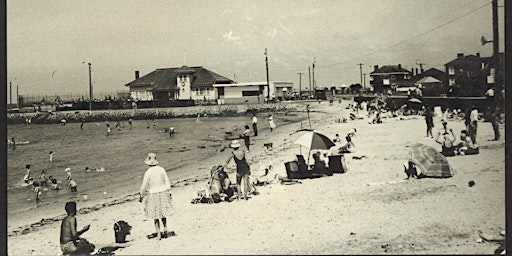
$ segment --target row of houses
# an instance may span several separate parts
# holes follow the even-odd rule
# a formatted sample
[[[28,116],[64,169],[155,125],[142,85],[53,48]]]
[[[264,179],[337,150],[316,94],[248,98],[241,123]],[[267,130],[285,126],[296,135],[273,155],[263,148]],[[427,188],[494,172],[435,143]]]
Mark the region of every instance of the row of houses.
[[[201,66],[190,67],[184,66],[177,68],[160,68],[140,78],[139,71],[135,71],[135,80],[125,85],[129,88],[131,98],[135,100],[148,101],[192,100],[197,101],[213,101],[219,104],[248,103],[261,103],[274,100],[285,100],[293,97],[293,81],[269,81],[268,86],[266,82],[248,82],[238,83],[224,76],[218,74]],[[376,93],[405,93],[416,88],[420,88],[425,96],[453,95],[458,96],[483,96],[489,87],[494,84],[494,62],[492,57],[480,57],[479,52],[475,55],[466,55],[459,53],[455,59],[445,64],[445,72],[434,68],[423,70],[414,69],[408,70],[399,65],[374,66],[374,71],[370,73],[370,90]],[[499,65],[503,65],[503,53]]]
[[[375,92],[405,92],[417,88],[422,88],[424,95],[435,96],[450,94],[458,96],[483,96],[488,89],[494,85],[494,59],[491,57],[481,57],[479,53],[472,55],[466,55],[459,53],[455,59],[445,64],[445,71],[432,68],[425,71],[416,69],[407,70],[400,65],[389,65],[381,67],[374,65],[374,71],[370,73],[370,81],[371,89]],[[504,65],[504,54],[500,53],[500,65]]]

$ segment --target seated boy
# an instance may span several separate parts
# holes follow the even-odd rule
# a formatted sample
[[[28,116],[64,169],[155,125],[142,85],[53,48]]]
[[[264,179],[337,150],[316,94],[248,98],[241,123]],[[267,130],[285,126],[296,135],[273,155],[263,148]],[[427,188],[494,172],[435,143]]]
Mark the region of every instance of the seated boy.
[[[84,233],[90,229],[90,225],[85,226],[82,230],[78,231],[76,230],[77,222],[75,217],[76,213],[76,202],[66,202],[65,208],[67,215],[62,221],[60,233],[60,248],[64,254],[83,254],[87,255],[93,251],[95,247],[94,245],[89,243],[86,239],[79,237]]]

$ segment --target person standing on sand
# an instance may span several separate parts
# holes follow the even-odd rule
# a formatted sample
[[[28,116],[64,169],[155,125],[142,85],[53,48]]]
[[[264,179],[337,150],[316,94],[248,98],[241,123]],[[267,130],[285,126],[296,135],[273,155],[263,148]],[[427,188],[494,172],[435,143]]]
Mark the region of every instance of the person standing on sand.
[[[242,132],[242,136],[244,139],[244,143],[247,149],[247,151],[249,151],[250,143],[250,134],[249,136],[250,132],[249,127],[248,125],[245,125],[245,129],[243,133]]]
[[[145,217],[153,219],[156,230],[156,236],[159,241],[162,238],[167,238],[168,235],[167,230],[167,217],[172,216],[173,210],[171,188],[169,178],[164,168],[158,166],[158,162],[155,153],[149,153],[147,157],[143,162],[149,166],[145,173],[140,190],[140,195],[139,202],[144,202]],[[163,226],[163,232],[160,231],[160,219]],[[175,232],[171,232],[172,235]],[[149,235],[148,238],[152,238]]]
[[[250,167],[247,161],[246,156],[246,152],[242,149],[240,149],[241,146],[238,140],[233,140],[230,147],[234,149],[223,166],[224,169],[228,163],[232,160],[233,158],[235,162],[237,167],[236,182],[237,180],[237,200],[239,201],[241,197],[241,185],[242,179],[244,186],[244,197],[247,201],[249,196],[247,196],[250,185],[249,182]]]
[[[109,124],[106,124],[107,128],[107,135],[108,137],[111,133],[111,128]]]
[[[273,120],[273,116],[271,113],[268,118],[270,129],[271,133],[276,127],[276,125]]]
[[[68,254],[79,255],[83,254],[88,255],[95,250],[95,246],[90,243],[84,238],[80,238],[81,235],[90,229],[90,225],[86,225],[82,230],[78,231],[76,230],[77,226],[77,222],[75,217],[77,212],[76,207],[76,202],[67,202],[65,205],[67,216],[62,220],[60,232],[60,247],[63,253],[64,254]]]
[[[469,134],[473,144],[477,144],[476,140],[478,123],[479,115],[477,108],[474,106],[472,106],[471,109],[470,115]]]
[[[427,107],[425,111],[425,118],[427,129],[427,137],[433,138],[432,130],[434,126],[433,119],[433,113],[431,108],[429,107]]]
[[[252,121],[252,127],[254,134],[255,137],[258,136],[257,121],[257,119],[256,114],[253,114]]]

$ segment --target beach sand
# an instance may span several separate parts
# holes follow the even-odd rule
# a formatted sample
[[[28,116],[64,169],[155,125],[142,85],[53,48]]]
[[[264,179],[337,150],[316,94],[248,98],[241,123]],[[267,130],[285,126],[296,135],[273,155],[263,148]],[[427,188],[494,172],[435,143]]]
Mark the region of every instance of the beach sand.
[[[349,166],[349,172],[316,179],[301,180],[301,184],[290,185],[274,184],[258,187],[259,195],[253,195],[250,199],[216,204],[190,204],[198,190],[206,185],[206,180],[181,182],[172,189],[177,213],[167,220],[169,227],[178,235],[163,240],[149,239],[145,236],[154,232],[153,221],[145,218],[142,204],[132,198],[123,203],[97,209],[85,214],[77,214],[78,228],[91,224],[90,230],[82,235],[99,248],[114,244],[114,222],[124,219],[133,227],[127,243],[115,252],[119,255],[192,254],[491,254],[499,245],[495,243],[479,242],[479,231],[496,236],[505,228],[505,166],[504,141],[487,141],[493,137],[491,123],[480,123],[478,134],[480,155],[450,157],[448,161],[456,173],[453,177],[445,179],[430,178],[406,180],[402,165],[409,155],[407,145],[418,142],[441,149],[432,139],[425,137],[425,122],[422,116],[414,116],[407,120],[386,117],[383,124],[368,124],[368,119],[335,124],[335,119],[348,115],[348,111],[337,104],[331,106],[325,102],[321,104],[312,103],[311,122],[313,128],[333,138],[337,132],[342,136],[351,129],[356,128],[357,132],[353,140],[356,146],[356,156],[368,156],[360,160],[352,159],[350,154],[346,155]],[[300,128],[297,124],[279,126],[271,135],[254,137],[250,155],[253,169],[271,163],[276,173],[286,175],[284,163],[293,160],[299,152],[307,156],[307,149],[293,144],[293,132]],[[32,229],[29,233],[8,236],[8,255],[61,255],[58,242],[60,222],[56,221]],[[463,120],[451,120],[448,125],[458,134],[464,127]],[[274,152],[264,152],[263,143],[274,142]],[[436,117],[434,133],[442,126]],[[229,152],[225,151],[218,159],[224,160]],[[230,163],[229,171],[234,171],[234,163]],[[467,186],[472,179],[476,186]]]

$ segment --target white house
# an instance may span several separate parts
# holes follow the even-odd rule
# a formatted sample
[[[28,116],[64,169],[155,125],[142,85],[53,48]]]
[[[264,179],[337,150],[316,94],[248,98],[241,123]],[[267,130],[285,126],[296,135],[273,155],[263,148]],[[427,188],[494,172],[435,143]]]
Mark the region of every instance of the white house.
[[[270,91],[270,96],[266,82],[249,82],[226,84],[214,84],[213,87],[217,89],[218,101],[221,104],[248,103],[265,103],[269,95],[271,100],[277,99],[282,100],[287,99],[292,92],[293,94],[293,82],[285,81],[269,81]]]

